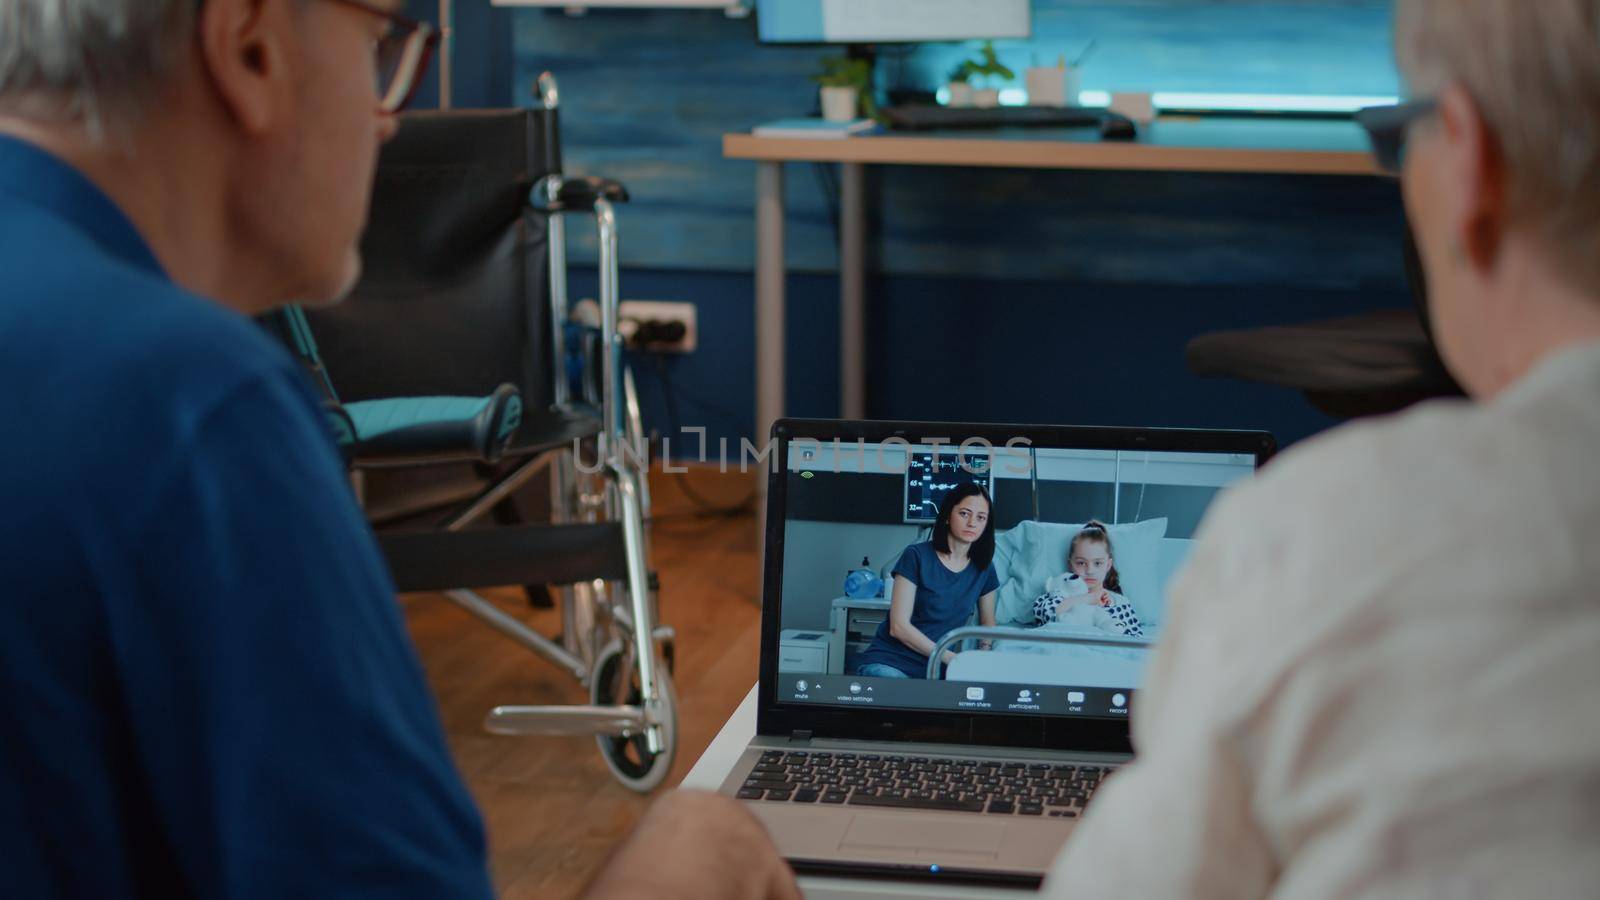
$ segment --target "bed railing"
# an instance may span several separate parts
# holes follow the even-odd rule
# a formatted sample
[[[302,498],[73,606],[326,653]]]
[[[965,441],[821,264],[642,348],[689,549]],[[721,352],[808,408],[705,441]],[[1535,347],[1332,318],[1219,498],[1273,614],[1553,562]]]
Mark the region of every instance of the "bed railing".
[[[1149,639],[1118,636],[1091,637],[1058,633],[1041,633],[1036,629],[994,626],[969,626],[951,630],[938,641],[929,657],[927,676],[928,680],[939,680],[939,660],[951,644],[970,639],[989,640],[1024,640],[1035,643],[1050,643],[1073,644],[1141,649],[1147,649],[1154,644]]]

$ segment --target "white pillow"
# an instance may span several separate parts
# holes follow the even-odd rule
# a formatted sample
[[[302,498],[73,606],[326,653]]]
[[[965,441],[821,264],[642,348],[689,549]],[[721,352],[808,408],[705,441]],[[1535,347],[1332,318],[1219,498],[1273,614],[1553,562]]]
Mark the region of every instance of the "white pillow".
[[[1063,524],[1025,520],[996,538],[995,568],[1001,584],[997,596],[997,620],[1000,625],[1031,627],[1033,623],[1033,601],[1043,592],[1046,580],[1068,570],[1067,553],[1070,542],[1083,528],[1083,524]],[[1134,523],[1115,524],[1107,527],[1123,594],[1138,609],[1158,608],[1156,597],[1146,596],[1159,589],[1156,574],[1161,542],[1165,535],[1168,521],[1165,517]]]

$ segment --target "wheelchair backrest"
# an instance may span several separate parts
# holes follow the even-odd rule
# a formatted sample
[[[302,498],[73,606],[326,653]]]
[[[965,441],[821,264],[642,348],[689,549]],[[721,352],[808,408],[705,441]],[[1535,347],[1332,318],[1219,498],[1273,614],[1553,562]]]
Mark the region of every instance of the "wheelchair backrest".
[[[552,359],[546,219],[528,208],[529,192],[541,177],[560,169],[556,110],[510,109],[417,112],[403,115],[398,135],[381,151],[367,229],[362,240],[363,274],[352,294],[339,306],[307,311],[326,368],[342,401],[421,395],[487,395],[505,381],[518,385],[528,409],[550,407],[557,361]]]

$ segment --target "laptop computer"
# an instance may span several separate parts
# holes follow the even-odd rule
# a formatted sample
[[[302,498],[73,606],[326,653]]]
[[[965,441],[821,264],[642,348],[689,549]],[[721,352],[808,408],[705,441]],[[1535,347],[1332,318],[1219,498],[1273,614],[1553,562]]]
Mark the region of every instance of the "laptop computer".
[[[720,789],[749,805],[797,871],[1037,886],[1102,781],[1130,758],[1129,721],[1146,658],[1161,635],[1166,582],[1183,562],[1205,509],[1221,489],[1252,474],[1276,449],[1272,436],[1258,432],[783,419],[774,425],[767,499],[757,733]],[[1096,538],[1077,540],[1090,520],[1106,525]]]

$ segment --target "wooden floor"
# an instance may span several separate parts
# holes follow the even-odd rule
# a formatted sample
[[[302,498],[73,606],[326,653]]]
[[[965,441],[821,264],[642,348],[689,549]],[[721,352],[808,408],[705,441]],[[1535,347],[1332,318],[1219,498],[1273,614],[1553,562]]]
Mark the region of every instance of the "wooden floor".
[[[487,821],[491,865],[498,894],[506,899],[575,897],[651,799],[626,790],[609,775],[592,737],[500,737],[483,732],[483,716],[496,704],[587,703],[587,694],[571,677],[506,640],[441,597],[421,594],[402,597],[407,621],[440,708],[451,749]],[[745,494],[749,480],[705,471],[652,477],[656,520],[652,531],[654,562],[661,579],[662,621],[677,628],[676,688],[679,699],[679,750],[667,786],[679,783],[756,679],[759,635],[758,544],[755,516],[696,517],[676,479],[687,479],[703,498],[721,504],[734,503]],[[552,637],[561,630],[557,612],[530,608],[520,591],[487,592],[498,605]]]

